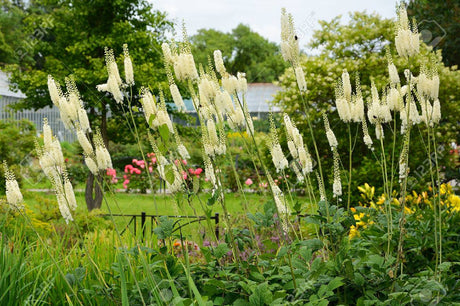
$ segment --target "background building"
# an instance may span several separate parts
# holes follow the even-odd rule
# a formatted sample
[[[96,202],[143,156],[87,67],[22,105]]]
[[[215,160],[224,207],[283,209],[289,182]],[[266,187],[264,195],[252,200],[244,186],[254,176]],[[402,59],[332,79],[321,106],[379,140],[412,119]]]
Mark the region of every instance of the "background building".
[[[12,119],[15,120],[25,119],[29,120],[35,124],[38,134],[42,134],[43,119],[48,117],[48,122],[54,133],[60,141],[66,141],[71,142],[75,140],[75,137],[71,131],[65,129],[64,125],[60,118],[59,110],[53,104],[53,107],[48,107],[38,110],[28,110],[16,111],[10,107],[26,97],[22,92],[14,92],[9,89],[9,84],[8,75],[4,72],[0,70],[0,120]]]

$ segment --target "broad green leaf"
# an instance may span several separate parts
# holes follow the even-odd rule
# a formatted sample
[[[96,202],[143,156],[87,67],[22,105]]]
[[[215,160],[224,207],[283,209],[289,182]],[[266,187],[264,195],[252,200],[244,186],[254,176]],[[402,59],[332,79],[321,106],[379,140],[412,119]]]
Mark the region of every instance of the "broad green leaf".
[[[165,179],[169,184],[173,184],[175,179],[174,171],[173,166],[174,165],[170,164],[165,166]]]
[[[263,283],[258,285],[255,289],[253,293],[249,298],[250,305],[253,306],[260,306],[269,305],[273,300],[273,295],[269,288],[269,287],[268,283]]]
[[[167,125],[168,124],[164,124],[160,126],[159,127],[159,133],[162,140],[165,144],[166,145],[168,145],[170,136],[170,131]]]

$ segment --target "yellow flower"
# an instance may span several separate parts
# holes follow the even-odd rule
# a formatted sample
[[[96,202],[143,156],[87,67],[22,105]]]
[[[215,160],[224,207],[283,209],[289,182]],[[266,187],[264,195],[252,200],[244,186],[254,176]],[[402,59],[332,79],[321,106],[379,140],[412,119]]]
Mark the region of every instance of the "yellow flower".
[[[413,214],[414,212],[414,210],[406,206],[405,205],[404,210],[405,214]]]
[[[448,196],[448,206],[452,208],[452,211],[459,212],[460,210],[460,197],[456,195],[452,194]]]
[[[360,234],[358,230],[355,226],[352,225],[350,228],[349,239],[351,239],[355,237],[359,237],[360,235]]]

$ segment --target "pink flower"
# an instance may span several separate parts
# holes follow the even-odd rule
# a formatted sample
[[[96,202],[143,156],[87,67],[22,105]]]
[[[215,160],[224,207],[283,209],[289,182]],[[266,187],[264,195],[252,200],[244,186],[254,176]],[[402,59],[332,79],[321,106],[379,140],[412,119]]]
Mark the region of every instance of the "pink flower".
[[[197,168],[194,173],[196,175],[198,175],[202,173],[203,171],[203,169],[201,168]]]
[[[154,157],[151,159],[153,164],[155,164],[157,160],[156,157]]]
[[[260,183],[259,186],[263,188],[267,188],[268,187],[268,183]]]
[[[125,166],[124,172],[126,173],[131,172],[132,174],[131,168],[132,170],[133,166],[129,164]]]
[[[153,169],[150,165],[149,168],[148,168],[150,173],[154,172],[153,171]]]
[[[136,168],[133,168],[133,172],[137,174],[141,174],[141,170]]]
[[[186,160],[182,160],[182,163],[185,165],[187,165],[187,161]]]
[[[127,179],[127,175],[123,175],[123,179],[127,180],[125,179]]]
[[[182,171],[182,176],[185,181],[187,178],[187,172],[186,171]]]
[[[253,182],[249,177],[245,182],[246,185],[249,186],[253,184]]]
[[[194,174],[194,169],[193,168],[189,168],[188,170],[190,174]]]

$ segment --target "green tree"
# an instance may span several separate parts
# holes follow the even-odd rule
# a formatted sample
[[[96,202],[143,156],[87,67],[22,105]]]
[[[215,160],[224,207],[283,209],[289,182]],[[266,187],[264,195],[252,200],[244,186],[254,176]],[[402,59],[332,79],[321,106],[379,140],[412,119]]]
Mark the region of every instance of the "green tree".
[[[4,66],[6,64],[10,64],[17,63],[20,58],[22,57],[24,48],[23,46],[24,36],[22,29],[22,24],[21,22],[24,17],[24,8],[21,0],[13,2],[9,0],[0,0],[0,66]]]
[[[301,61],[307,82],[308,90],[305,95],[305,109],[299,95],[293,69],[289,69],[279,78],[279,85],[283,88],[275,98],[275,103],[298,122],[310,149],[313,150],[313,145],[304,120],[304,111],[308,112],[312,122],[316,140],[319,144],[320,156],[326,157],[322,161],[324,168],[332,176],[332,160],[329,147],[325,134],[320,112],[327,111],[331,126],[339,142],[339,152],[348,152],[348,128],[339,118],[335,106],[335,85],[345,68],[349,72],[353,86],[355,73],[359,73],[365,102],[370,95],[370,86],[372,78],[380,91],[388,81],[388,72],[386,54],[386,46],[390,46],[393,60],[400,74],[400,78],[404,78],[403,72],[406,67],[406,61],[398,57],[394,45],[394,20],[384,19],[377,15],[356,12],[351,14],[349,24],[342,24],[340,16],[329,22],[320,21],[321,28],[314,33],[310,46],[319,52],[318,56],[302,56]],[[438,129],[438,141],[445,146],[441,155],[444,159],[441,165],[449,167],[453,165],[448,163],[449,144],[453,141],[459,141],[459,126],[460,110],[458,106],[460,98],[460,74],[456,69],[445,67],[441,61],[441,56],[439,52],[431,54],[437,61],[437,67],[441,82],[439,93],[442,111],[442,121]],[[354,124],[351,133],[358,136],[354,148],[352,164],[355,172],[353,176],[354,188],[366,182],[375,186],[381,186],[381,173],[373,158],[366,158],[372,155],[362,141],[361,126]],[[414,175],[417,167],[427,159],[426,150],[421,137],[426,135],[423,125],[418,125],[413,135],[410,159],[413,175],[412,179],[422,184],[424,180]],[[422,44],[420,54],[412,60],[411,67],[413,74],[417,75],[421,63],[426,61],[430,48]],[[393,126],[385,125],[385,143],[392,143],[390,130]],[[348,168],[348,159],[345,155],[342,160],[344,168]],[[369,125],[371,136],[375,140],[373,126]],[[375,147],[375,154],[379,157],[379,148]],[[391,154],[391,146],[387,146],[388,150],[387,155]]]
[[[115,117],[121,111],[110,95],[99,94],[94,85],[105,83],[107,79],[107,72],[104,61],[104,47],[112,48],[117,55],[122,54],[122,44],[127,43],[130,47],[130,54],[134,64],[134,72],[137,83],[132,92],[137,93],[140,85],[159,84],[163,81],[161,45],[165,32],[172,29],[172,25],[166,18],[166,14],[154,10],[151,4],[144,0],[96,0],[89,2],[82,0],[36,0],[27,9],[27,16],[24,20],[25,32],[31,35],[31,48],[28,52],[29,56],[23,58],[18,65],[11,67],[12,81],[27,96],[18,107],[38,109],[52,104],[47,89],[47,77],[49,73],[62,84],[67,75],[73,75],[83,100],[93,126],[100,128],[103,137],[107,144],[107,116],[109,112]],[[90,174],[87,181],[86,196],[88,210],[101,207],[102,195],[97,181],[102,182],[102,177],[96,179]]]
[[[208,57],[213,57],[213,51],[218,49],[222,51],[224,62],[228,71],[232,74],[239,72],[245,72],[249,82],[271,82],[275,80],[277,76],[284,72],[287,66],[279,55],[279,46],[275,43],[269,41],[257,33],[251,30],[248,25],[240,24],[230,32],[232,33],[226,33],[211,29],[200,29],[197,34],[191,37],[193,52],[197,64],[202,64],[205,68],[208,64]]]
[[[446,66],[460,65],[460,1],[456,0],[439,1],[429,0],[412,0],[407,2],[407,9],[409,16],[416,18],[422,38],[427,44],[433,46],[435,50],[442,49],[442,59]]]
[[[13,121],[15,120],[0,120],[0,161],[6,161],[11,169],[18,174],[21,162],[27,157],[27,155],[34,151],[34,141],[36,133],[35,127],[33,123],[27,120]],[[3,165],[0,170],[0,193],[5,193],[5,183]],[[19,183],[20,181],[20,176],[16,175]],[[14,143],[14,145],[10,144]]]

